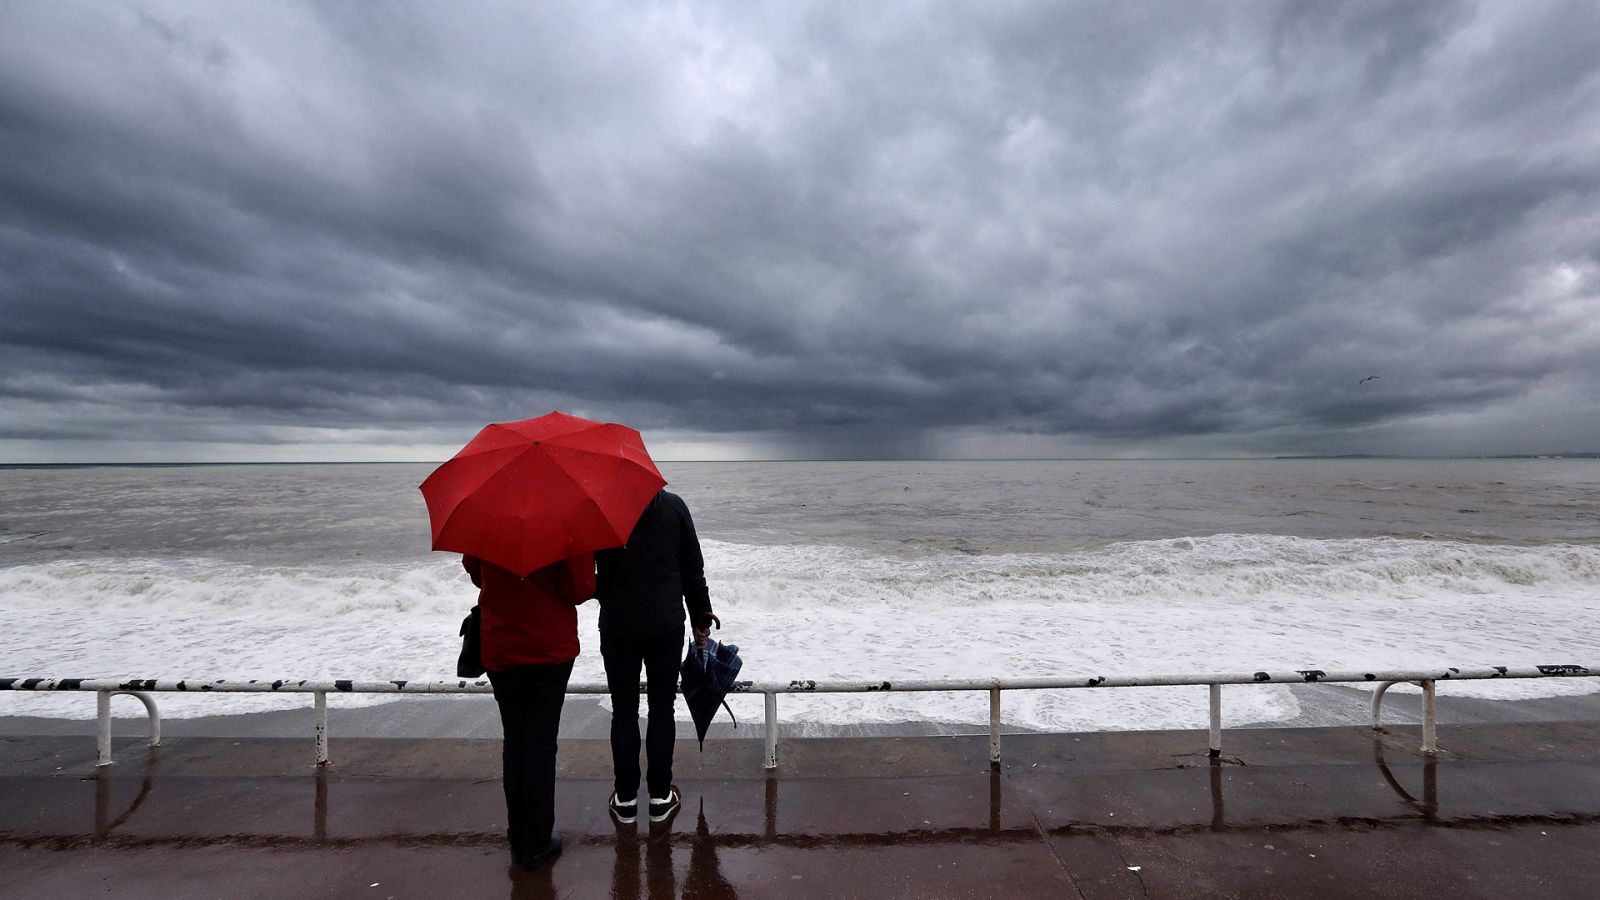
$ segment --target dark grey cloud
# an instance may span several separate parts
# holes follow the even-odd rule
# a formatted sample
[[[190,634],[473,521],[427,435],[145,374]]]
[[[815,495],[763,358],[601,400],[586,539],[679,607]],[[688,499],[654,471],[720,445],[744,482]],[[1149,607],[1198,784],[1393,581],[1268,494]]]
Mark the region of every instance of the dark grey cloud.
[[[29,2],[0,8],[0,453],[11,458],[271,447],[303,457],[458,444],[479,423],[560,408],[631,423],[679,447],[801,455],[1043,454],[1089,452],[1505,452],[1600,448],[1600,91],[1600,11],[1588,3],[918,4],[538,5],[148,3],[123,6]]]

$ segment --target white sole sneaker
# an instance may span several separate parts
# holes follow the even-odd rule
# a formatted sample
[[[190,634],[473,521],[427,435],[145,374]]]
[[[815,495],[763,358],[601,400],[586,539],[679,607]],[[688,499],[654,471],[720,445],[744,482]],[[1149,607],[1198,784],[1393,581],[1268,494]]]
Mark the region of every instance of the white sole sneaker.
[[[670,790],[668,797],[660,800],[651,797],[649,805],[649,818],[651,822],[660,822],[670,817],[681,806],[681,800],[678,792],[675,788]]]
[[[620,823],[627,824],[635,822],[637,818],[637,800],[624,803],[618,800],[615,791],[608,799],[608,808],[612,816]]]

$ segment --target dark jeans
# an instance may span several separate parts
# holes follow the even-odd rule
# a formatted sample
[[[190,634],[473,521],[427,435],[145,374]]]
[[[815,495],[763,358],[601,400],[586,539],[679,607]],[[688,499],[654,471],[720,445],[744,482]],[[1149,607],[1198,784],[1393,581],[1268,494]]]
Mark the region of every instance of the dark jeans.
[[[549,844],[554,824],[554,791],[558,728],[565,692],[573,667],[573,661],[558,664],[521,666],[507,670],[489,672],[503,727],[503,785],[508,815],[508,834],[514,858],[526,858],[543,850]]]
[[[636,798],[640,784],[639,679],[642,664],[648,681],[648,720],[644,742],[648,764],[647,782],[650,795],[659,798],[668,796],[672,780],[672,759],[676,729],[673,712],[680,663],[684,649],[684,630],[649,637],[630,637],[601,633],[601,648],[612,705],[611,738],[616,792],[620,801]]]

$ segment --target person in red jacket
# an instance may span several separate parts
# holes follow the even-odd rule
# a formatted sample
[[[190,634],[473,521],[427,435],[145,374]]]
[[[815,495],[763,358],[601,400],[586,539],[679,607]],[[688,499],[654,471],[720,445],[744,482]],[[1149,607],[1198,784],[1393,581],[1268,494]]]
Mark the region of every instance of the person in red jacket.
[[[595,593],[594,556],[587,553],[558,562],[521,577],[497,565],[468,555],[462,563],[479,592],[482,661],[493,687],[503,727],[503,785],[508,815],[508,834],[515,865],[534,870],[554,860],[562,851],[562,837],[554,829],[554,791],[558,728],[567,685],[579,648],[576,608]]]

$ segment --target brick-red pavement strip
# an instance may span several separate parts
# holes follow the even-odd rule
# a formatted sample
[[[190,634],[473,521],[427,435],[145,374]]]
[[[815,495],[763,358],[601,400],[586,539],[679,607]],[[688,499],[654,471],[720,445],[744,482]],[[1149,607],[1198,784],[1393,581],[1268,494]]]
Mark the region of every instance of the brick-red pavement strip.
[[[985,737],[785,741],[780,772],[771,778],[759,768],[760,741],[712,741],[703,755],[687,742],[677,751],[685,808],[667,827],[615,826],[604,812],[609,761],[605,741],[563,742],[557,814],[569,848],[550,870],[530,875],[511,872],[501,833],[504,819],[495,741],[346,740],[334,742],[335,767],[314,774],[307,740],[173,739],[156,751],[119,739],[116,766],[95,772],[92,739],[24,738],[0,741],[0,897],[448,897],[452,896],[949,897],[1589,897],[1600,890],[1600,724],[1564,724],[1441,728],[1442,753],[1434,763],[1418,752],[1414,727],[1382,736],[1352,728],[1228,731],[1228,757],[1216,764],[1195,751],[1204,734],[1172,732],[1007,736],[1005,772],[988,772]]]

